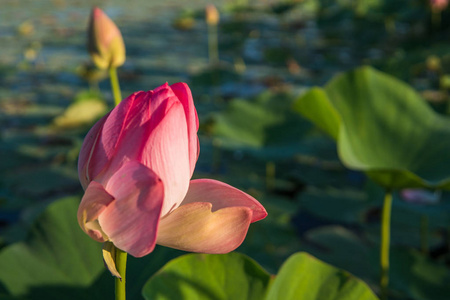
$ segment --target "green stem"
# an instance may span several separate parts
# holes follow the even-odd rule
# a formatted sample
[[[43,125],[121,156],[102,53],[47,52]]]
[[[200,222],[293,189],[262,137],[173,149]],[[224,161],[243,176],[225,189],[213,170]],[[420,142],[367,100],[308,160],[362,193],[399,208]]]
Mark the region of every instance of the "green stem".
[[[432,9],[431,15],[431,19],[433,28],[439,28],[441,24],[441,11],[440,11],[436,9]]]
[[[392,194],[390,190],[387,190],[385,194],[382,212],[381,229],[381,243],[380,254],[381,276],[380,280],[381,296],[381,300],[387,300],[388,287],[389,279],[389,261],[390,239],[390,231],[392,200]]]
[[[276,167],[274,162],[271,161],[266,163],[266,186],[267,190],[272,191],[274,190],[275,185]]]
[[[428,231],[429,223],[428,216],[426,215],[422,215],[421,218],[420,226],[421,230],[420,238],[421,250],[423,254],[427,255],[428,253]]]
[[[385,29],[388,34],[393,35],[396,33],[396,20],[393,15],[387,15],[386,17],[385,15],[384,21]]]
[[[116,249],[116,266],[117,270],[121,276],[121,279],[120,279],[116,277],[115,280],[115,299],[118,300],[125,300],[126,298],[126,271],[127,253],[117,248]]]
[[[122,278],[115,278],[115,300],[126,300],[126,273],[127,253],[117,248],[115,250],[115,260],[116,268],[121,277]],[[120,87],[116,67],[110,67],[109,70],[110,79],[111,83],[111,87],[115,103],[115,107],[120,103],[122,99]]]
[[[115,103],[116,106],[120,103],[122,99],[120,87],[116,69],[115,67],[110,67],[109,69],[109,73],[110,77],[111,85],[112,90]]]
[[[208,25],[208,47],[209,59],[210,65],[214,65],[218,63],[219,58],[218,49],[218,38],[217,25]]]
[[[212,143],[213,149],[213,151],[212,156],[213,154],[212,161],[212,169],[213,173],[218,173],[220,168],[221,162],[221,156],[222,158],[221,149],[221,141],[217,139],[213,139]]]

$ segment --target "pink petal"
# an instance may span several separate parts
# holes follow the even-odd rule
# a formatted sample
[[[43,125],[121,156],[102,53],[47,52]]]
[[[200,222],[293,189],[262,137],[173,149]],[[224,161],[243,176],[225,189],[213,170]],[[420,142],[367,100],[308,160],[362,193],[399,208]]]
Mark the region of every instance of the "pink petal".
[[[164,190],[163,183],[153,171],[136,161],[132,161],[127,163],[111,177],[106,186],[106,189],[115,199],[100,215],[98,219],[100,226],[104,232],[114,244],[118,248],[131,254],[136,257],[141,257],[151,252],[155,245],[158,226],[164,194]]]
[[[161,215],[163,216],[171,210],[179,206],[185,196],[189,186],[189,181],[191,176],[190,172],[188,152],[188,146],[187,127],[184,115],[184,109],[179,101],[173,102],[168,112],[164,112],[164,118],[154,127],[152,132],[143,148],[141,162],[154,171],[163,180],[165,187],[165,197]],[[129,145],[132,146],[131,140]]]
[[[108,167],[117,150],[117,147],[123,132],[126,127],[130,115],[135,102],[139,103],[143,103],[146,101],[138,101],[145,96],[145,92],[136,92],[125,99],[108,114],[101,119],[91,130],[88,134],[88,138],[92,139],[94,133],[96,133],[93,145],[87,143],[86,148],[89,147],[91,151],[89,155],[89,159],[86,172],[90,180],[96,179],[98,181],[104,183],[108,178],[103,174],[102,178],[98,178],[99,174]],[[83,150],[80,153],[79,163],[85,160],[80,157]],[[111,176],[116,171],[114,170],[107,175]]]
[[[246,207],[229,207],[220,209],[215,212],[211,212],[212,203],[200,203],[196,202],[181,206],[176,209],[165,217],[161,219],[158,234],[157,243],[164,246],[191,252],[209,253],[218,254],[227,253],[237,248],[243,242],[252,218],[252,210]]]
[[[109,114],[109,112],[93,126],[88,133],[85,138],[82,145],[78,161],[78,169],[79,179],[84,189],[86,189],[89,183],[93,178],[92,173],[99,173],[98,169],[102,169],[106,165],[108,161],[106,156],[102,156],[98,157],[93,161],[92,158],[97,147],[96,145],[98,141],[105,122]]]
[[[83,197],[78,210],[77,214],[78,222],[81,228],[92,238],[97,241],[102,242],[107,241],[108,238],[102,230],[99,225],[97,219],[98,217],[115,198],[105,191],[102,185],[94,181],[92,181],[88,186]]]
[[[170,86],[172,90],[181,102],[183,106],[185,113],[188,127],[189,147],[189,159],[190,163],[191,175],[192,176],[198,158],[199,152],[199,145],[198,141],[197,132],[199,127],[199,123],[197,113],[194,104],[192,95],[190,89],[186,83],[176,83]]]
[[[117,152],[125,149],[127,152],[127,157],[134,159],[137,154],[140,150],[139,142],[143,139],[148,132],[147,126],[142,126],[147,123],[151,117],[151,113],[149,110],[151,99],[153,92],[136,92],[128,97],[112,110],[104,125],[99,143],[103,151],[103,154],[110,160],[114,157],[116,157]],[[133,147],[123,142],[124,139],[131,140],[135,140]]]
[[[148,137],[165,117],[174,103],[182,103],[185,111],[185,119],[188,123],[183,135],[188,135],[188,144],[187,149],[189,160],[190,175],[192,176],[198,154],[198,139],[196,134],[198,129],[198,120],[189,88],[183,84],[173,85],[177,96],[167,83],[152,91],[144,92],[137,92],[129,96],[93,127],[86,137],[80,154],[79,165],[80,181],[85,189],[89,182],[101,174],[101,178],[96,178],[100,182],[104,182],[125,162],[131,160],[140,160],[140,156],[147,150],[144,146]],[[102,173],[107,168],[110,172]]]
[[[88,182],[95,179],[103,184],[108,179],[105,174],[98,179],[98,175],[108,167],[110,168],[110,163],[116,152],[125,129],[129,127],[130,120],[137,120],[136,116],[145,104],[149,102],[148,97],[151,97],[152,93],[136,92],[125,99],[108,114],[95,124],[86,137],[83,143],[78,164],[79,175],[81,183],[84,187],[86,181]],[[122,161],[119,166],[131,155],[133,155],[136,151],[125,157],[121,157]],[[111,176],[116,170],[110,170],[107,176]],[[148,114],[141,114],[144,119],[147,115],[147,121],[149,118]]]
[[[153,111],[159,109],[165,109],[167,104],[160,108],[161,103],[153,100],[153,91],[147,92],[138,92],[134,93],[125,99],[111,111],[105,122],[98,140],[98,145],[96,150],[93,155],[92,161],[109,161],[112,165],[108,165],[109,173],[102,174],[102,178],[107,180],[124,162],[131,160],[138,160],[142,149],[142,145],[146,140],[152,129],[149,125],[153,115]],[[99,167],[92,170],[92,178],[96,178],[105,166],[104,164],[102,169]]]
[[[137,160],[153,170],[171,189],[165,190],[168,208],[164,207],[164,212],[168,212],[173,205],[182,201],[187,190],[190,178],[187,133],[187,127],[181,103],[166,83],[153,91],[136,93],[126,99],[117,107],[111,113],[104,125],[101,140],[101,145],[105,154],[111,161],[106,174],[101,174],[102,178],[107,179],[126,162],[132,160]],[[170,168],[170,172],[165,173]]]
[[[208,179],[198,179],[196,180],[191,180],[189,189],[181,205],[183,206],[189,203],[200,202],[208,202],[212,204],[212,210],[213,212],[226,207],[247,207],[251,209],[253,216],[251,222],[256,222],[266,217],[267,213],[263,206],[255,199],[249,195],[225,183],[216,180]]]

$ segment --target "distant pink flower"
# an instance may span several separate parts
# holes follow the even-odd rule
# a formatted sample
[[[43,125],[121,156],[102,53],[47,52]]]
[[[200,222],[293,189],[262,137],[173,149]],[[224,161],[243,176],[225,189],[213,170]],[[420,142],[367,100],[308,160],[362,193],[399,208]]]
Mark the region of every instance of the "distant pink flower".
[[[438,192],[434,191],[434,192],[423,189],[413,188],[409,188],[411,189],[405,189],[401,190],[400,194],[403,200],[410,203],[421,204],[437,204],[440,200],[440,192]]]
[[[166,246],[191,252],[214,253],[227,253],[238,247],[244,240],[250,223],[263,219],[267,214],[263,206],[251,196],[237,189],[219,181],[208,179],[190,180],[198,157],[199,147],[197,134],[198,120],[191,93],[187,85],[182,82],[170,86],[166,84],[152,91],[134,93],[126,99],[94,125],[85,138],[80,154],[78,166],[80,180],[85,192],[78,210],[78,221],[82,229],[94,239],[100,242],[110,241],[118,248],[136,257],[140,257],[152,252],[156,243]]]
[[[433,9],[441,11],[445,9],[448,5],[448,0],[430,0],[430,4]]]
[[[110,67],[118,67],[124,64],[126,58],[125,53],[125,45],[120,31],[113,21],[100,9],[96,7],[94,7],[91,13],[88,30],[88,50],[95,65],[101,69],[106,69]]]
[[[209,25],[216,25],[219,23],[220,17],[219,11],[217,9],[213,4],[208,4],[205,9],[205,13],[206,23]]]

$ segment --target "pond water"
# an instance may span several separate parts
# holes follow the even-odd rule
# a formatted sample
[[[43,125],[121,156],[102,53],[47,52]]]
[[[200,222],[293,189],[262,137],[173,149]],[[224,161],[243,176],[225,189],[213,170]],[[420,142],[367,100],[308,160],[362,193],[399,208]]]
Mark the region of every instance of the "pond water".
[[[119,72],[122,78],[124,94],[128,94],[137,89],[150,89],[164,82],[189,81],[192,76],[202,71],[208,64],[206,24],[200,15],[205,4],[212,2],[220,8],[229,6],[232,1],[192,1],[181,5],[176,1],[134,1],[130,3],[122,1],[73,1],[55,0],[51,1],[5,1],[0,12],[0,41],[2,52],[0,59],[0,70],[2,79],[1,92],[2,103],[12,97],[42,104],[67,105],[73,98],[77,90],[87,87],[87,82],[78,76],[80,67],[90,60],[85,50],[86,28],[91,5],[98,5],[117,23],[123,34],[127,50],[127,62]],[[343,40],[338,37],[326,37],[311,17],[311,10],[302,9],[285,15],[276,15],[267,10],[267,1],[254,1],[254,11],[236,13],[224,12],[219,30],[221,60],[231,65],[245,65],[239,81],[224,82],[217,91],[230,97],[258,93],[267,85],[290,84],[296,88],[325,83],[334,72],[356,66],[363,58],[380,56],[383,50],[369,49],[367,45],[358,46],[350,35],[354,29],[350,26],[338,26],[345,30],[349,39]],[[173,23],[183,13],[197,15],[191,29],[185,30],[174,29]],[[108,82],[102,82],[101,87],[108,94]],[[206,90],[198,88],[200,94]]]

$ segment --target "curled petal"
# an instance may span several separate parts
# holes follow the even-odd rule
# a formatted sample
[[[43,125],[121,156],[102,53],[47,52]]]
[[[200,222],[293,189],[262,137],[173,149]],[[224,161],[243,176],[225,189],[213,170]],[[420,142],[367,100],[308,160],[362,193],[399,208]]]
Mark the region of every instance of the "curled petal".
[[[167,83],[154,90],[146,92],[140,91],[132,94],[122,101],[112,110],[105,123],[102,133],[101,144],[105,151],[105,155],[110,158],[115,155],[118,146],[122,145],[125,139],[132,139],[139,138],[143,142],[152,129],[157,126],[169,110],[173,103],[178,101]],[[132,153],[141,151],[140,147],[134,147],[137,149]]]
[[[188,150],[187,126],[185,121],[183,108],[180,102],[175,101],[165,114],[164,118],[154,127],[152,132],[149,136],[143,149],[142,155],[140,160],[157,174],[163,181],[165,185],[165,197],[162,212],[162,217],[171,210],[179,206],[187,192],[191,175],[190,172]]]
[[[180,206],[165,217],[161,219],[158,234],[157,244],[181,250],[192,252],[219,254],[227,253],[232,251],[238,247],[243,241],[245,237],[252,218],[252,210],[247,207],[229,207],[220,209],[214,212],[211,211],[212,203],[201,203],[198,202]]]
[[[208,179],[198,179],[196,180],[191,180],[188,192],[185,197],[181,205],[197,202],[208,202],[212,204],[212,210],[213,212],[220,209],[228,207],[234,207],[241,206],[250,208],[252,211],[252,218],[251,222],[256,222],[266,217],[267,213],[263,206],[255,199],[246,193],[227,184],[216,180]]]
[[[136,160],[153,170],[163,181],[166,187],[163,214],[177,206],[182,200],[187,192],[190,176],[187,128],[183,107],[181,103],[166,83],[153,91],[135,93],[123,101],[113,110],[103,126],[99,149],[109,159],[110,163],[97,181],[104,182],[116,172],[127,161]]]
[[[80,154],[79,165],[79,176],[84,189],[92,179],[104,184],[127,161],[136,160],[141,162],[158,174],[164,182],[170,181],[167,186],[174,187],[173,192],[167,190],[168,208],[163,209],[167,212],[180,203],[184,197],[198,156],[198,140],[197,136],[198,120],[191,95],[188,87],[182,84],[174,85],[178,96],[167,83],[152,91],[134,93],[124,100],[106,116],[98,122],[88,134],[85,140]],[[161,161],[169,161],[168,165],[177,164],[177,170],[170,173],[165,179],[168,168],[162,166]],[[169,137],[161,135],[161,131],[169,133]],[[152,158],[158,151],[158,161]],[[166,129],[167,123],[171,123],[171,127]],[[160,160],[161,155],[164,159]]]
[[[122,278],[116,267],[116,253],[117,249],[112,242],[105,242],[103,245],[102,251],[104,263],[107,268],[111,273],[114,276],[122,280]]]
[[[199,126],[198,116],[195,108],[191,91],[186,83],[176,83],[170,86],[170,87],[182,104],[184,109],[188,128],[189,150],[189,159],[190,163],[191,175],[192,176],[198,158],[199,152],[199,145],[198,140],[197,133]]]
[[[116,199],[98,216],[98,221],[104,233],[108,236],[110,241],[118,248],[131,254],[136,257],[141,257],[151,252],[155,245],[158,226],[164,195],[164,190],[163,183],[153,171],[136,161],[132,161],[127,163],[112,176],[106,186],[106,190]]]
[[[154,126],[160,122],[166,112],[172,104],[161,97],[153,98],[154,91],[144,92],[140,91],[132,94],[125,99],[106,116],[96,124],[92,130],[93,133],[89,132],[88,137],[94,136],[94,128],[97,128],[98,133],[94,140],[94,144],[86,144],[86,147],[91,146],[92,152],[89,164],[89,174],[91,179],[97,177],[102,172],[101,179],[97,178],[97,181],[105,182],[118,169],[127,161],[134,160],[138,160],[143,150],[143,147]]]
[[[140,143],[145,139],[149,129],[142,125],[149,122],[152,113],[148,111],[150,104],[150,100],[153,94],[151,91],[147,93],[143,92],[138,92],[134,93],[125,99],[111,111],[104,124],[100,138],[98,142],[99,146],[98,152],[104,155],[109,160],[117,156],[119,151],[126,152],[126,158],[134,158],[140,150]],[[135,140],[134,144],[124,143],[124,140]]]
[[[89,183],[100,171],[108,162],[107,158],[101,150],[102,149],[98,149],[97,142],[100,136],[105,122],[108,117],[109,113],[108,113],[93,126],[88,133],[85,138],[82,145],[78,161],[78,172],[80,181],[84,189],[86,189]]]
[[[146,129],[139,128],[140,124],[139,115],[143,122],[148,121],[150,114],[144,114],[140,111],[145,108],[152,94],[153,93],[135,92],[125,99],[109,113],[96,123],[85,138],[80,154],[78,167],[80,180],[83,186],[86,181],[88,182],[94,179],[104,184],[112,174],[126,161],[130,160],[129,158],[135,156],[140,148],[138,143],[129,144],[124,147],[120,147],[120,143],[128,129],[137,124],[138,130],[131,131],[131,137],[137,141],[142,141],[144,137],[142,131]],[[120,149],[128,151],[127,155],[121,154],[120,158],[115,160],[115,169],[112,169],[111,162],[113,158]]]
[[[78,210],[77,215],[78,222],[81,228],[92,238],[97,241],[102,242],[107,241],[108,237],[101,228],[98,223],[98,217],[115,198],[107,192],[102,185],[97,182],[92,181],[88,186],[83,197]]]

